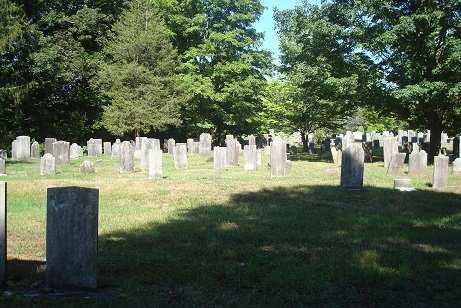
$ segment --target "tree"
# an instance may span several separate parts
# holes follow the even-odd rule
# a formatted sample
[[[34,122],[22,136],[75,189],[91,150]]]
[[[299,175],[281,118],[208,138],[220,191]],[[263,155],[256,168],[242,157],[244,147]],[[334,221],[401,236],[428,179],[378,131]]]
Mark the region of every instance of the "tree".
[[[171,43],[171,33],[164,25],[158,13],[151,4],[149,0],[134,0],[123,14],[120,19],[113,27],[113,36],[108,42],[105,50],[110,62],[102,65],[98,80],[104,95],[108,97],[109,102],[104,108],[102,123],[110,133],[121,136],[125,133],[131,131],[135,131],[135,136],[139,136],[140,131],[148,132],[152,129],[157,130],[164,130],[170,125],[176,125],[180,124],[179,113],[182,103],[186,99],[180,86],[178,75],[174,73],[177,66],[176,52]]]

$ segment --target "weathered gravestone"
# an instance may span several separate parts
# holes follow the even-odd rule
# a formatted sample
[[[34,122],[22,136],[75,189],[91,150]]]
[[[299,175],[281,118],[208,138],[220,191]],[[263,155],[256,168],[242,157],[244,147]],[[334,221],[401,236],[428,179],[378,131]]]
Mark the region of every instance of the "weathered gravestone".
[[[244,170],[248,171],[252,171],[256,170],[257,166],[257,150],[256,145],[245,145],[244,148]]]
[[[341,150],[343,150],[344,151],[348,145],[355,143],[355,139],[353,134],[351,133],[353,132],[348,131],[344,137],[342,138],[341,145]]]
[[[133,172],[134,172],[134,154],[135,150],[134,148],[129,141],[125,141],[121,144],[120,165],[120,173]]]
[[[5,176],[6,174],[6,167],[5,160],[2,158],[0,158],[0,176]]]
[[[148,168],[149,160],[149,154],[150,150],[156,150],[160,149],[160,141],[159,139],[149,138],[145,138],[142,142],[141,147],[141,151],[140,164],[141,168]]]
[[[28,136],[17,136],[14,145],[13,153],[14,151],[14,159],[18,161],[26,161],[30,160],[31,154],[30,141],[30,137]]]
[[[187,146],[186,143],[177,143],[174,148],[173,151],[174,160],[175,168],[177,169],[188,168],[187,150]]]
[[[199,155],[200,153],[200,142],[193,142],[192,144],[191,153],[194,154]]]
[[[7,154],[7,150],[0,149],[0,158],[5,159],[3,160],[7,160],[8,156]]]
[[[212,138],[210,134],[208,133],[203,133],[200,135],[199,142],[199,155],[203,157],[210,157],[211,155],[211,150]]]
[[[457,158],[453,161],[452,172],[452,173],[457,174],[457,173],[461,173],[461,158]]]
[[[172,138],[171,138],[167,140],[167,153],[171,155],[173,155],[173,153],[176,141]]]
[[[284,140],[280,136],[276,136],[272,142],[270,148],[270,169],[271,177],[282,177],[286,175],[287,161],[286,148],[286,144]]]
[[[193,144],[194,140],[192,138],[188,138],[186,141],[188,153],[191,154],[193,154],[192,151]]]
[[[336,148],[337,147],[331,147],[330,149],[332,156],[333,162],[334,164],[338,164],[338,152]]]
[[[69,142],[63,141],[58,141],[54,143],[53,144],[53,156],[55,157],[56,161],[56,165],[66,165],[70,164],[70,149]]]
[[[341,175],[340,182],[340,190],[361,190],[363,187],[364,163],[364,153],[363,149],[359,146],[354,143],[349,145],[346,149],[342,151]]]
[[[88,156],[93,157],[101,156],[102,154],[102,139],[95,139],[91,138],[91,139],[87,141],[87,146]]]
[[[256,145],[256,139],[254,135],[250,135],[248,138],[248,145]]]
[[[402,170],[406,155],[406,153],[395,153],[391,158],[388,169],[387,174],[390,175],[395,176],[400,174]]]
[[[394,154],[398,153],[398,142],[397,137],[388,137],[383,139],[383,145],[384,163],[384,167],[388,169],[389,165],[391,159]]]
[[[46,238],[46,287],[57,290],[89,290],[97,288],[98,213],[99,193],[98,189],[79,187],[59,187],[47,189],[47,215]]]
[[[120,139],[116,139],[115,143],[113,144],[112,145],[111,154],[111,158],[114,159],[120,159],[121,151],[121,143]]]
[[[6,290],[7,286],[7,267],[6,269],[7,261],[7,183],[0,180],[0,289]]]
[[[72,143],[70,146],[70,159],[78,159],[80,157],[81,147],[75,143]]]
[[[444,188],[444,187],[448,186],[448,173],[449,157],[447,156],[435,156],[434,159],[433,181],[433,188]]]
[[[362,148],[364,151],[364,162],[368,163],[372,163],[373,161],[373,146],[372,142],[362,142]]]
[[[90,174],[95,172],[94,165],[94,164],[89,161],[84,161],[80,166],[80,172],[86,174]]]
[[[220,171],[226,171],[227,169],[227,148],[225,147],[215,147],[213,148],[214,154],[214,170],[219,172]]]
[[[103,154],[107,156],[111,155],[111,153],[112,147],[111,142],[104,142],[103,145]]]
[[[30,156],[32,159],[36,159],[40,158],[40,146],[38,142],[36,141],[34,141],[31,146],[30,152]]]
[[[149,168],[148,170],[149,180],[160,179],[162,179],[163,175],[163,167],[162,163],[163,151],[160,149],[153,149],[149,150]]]
[[[238,166],[238,159],[240,148],[240,144],[231,136],[226,136],[226,141],[227,157],[228,165],[231,166]]]
[[[48,153],[52,154],[53,152],[53,143],[57,142],[57,139],[55,138],[45,138],[45,147],[44,154]]]
[[[41,158],[40,163],[40,174],[42,175],[51,174],[55,174],[56,172],[56,167],[55,158],[52,154],[48,153],[47,153]]]
[[[413,152],[409,154],[409,158],[408,173],[410,175],[417,175],[417,176],[426,174],[427,168],[427,153],[423,150],[421,151],[413,151]]]

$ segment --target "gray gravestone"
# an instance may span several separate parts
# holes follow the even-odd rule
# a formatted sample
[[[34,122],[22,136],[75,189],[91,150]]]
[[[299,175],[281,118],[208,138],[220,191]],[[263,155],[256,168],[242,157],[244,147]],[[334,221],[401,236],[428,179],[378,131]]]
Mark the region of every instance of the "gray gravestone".
[[[433,188],[443,188],[447,186],[448,186],[448,173],[449,157],[447,156],[435,156],[434,159],[433,183]]]
[[[388,169],[387,174],[390,175],[395,176],[400,174],[402,170],[406,155],[406,153],[395,153],[391,158]]]
[[[284,140],[280,136],[276,136],[272,142],[270,148],[270,169],[271,177],[281,177],[286,175],[287,161],[286,148],[286,144]]]
[[[31,155],[30,148],[31,150],[30,137],[28,136],[17,136],[15,142],[14,150],[15,156],[15,160],[20,161],[26,161],[30,160]]]
[[[452,172],[452,173],[456,174],[457,173],[461,173],[461,158],[457,158],[453,161]],[[0,172],[1,174],[1,170]]]
[[[256,170],[257,166],[257,149],[255,144],[253,145],[245,145],[244,148],[244,170],[248,171],[252,171]]]
[[[163,151],[160,149],[151,149],[149,152],[149,167],[148,172],[149,176],[149,180],[160,179],[162,179],[163,175],[163,168],[162,163]]]
[[[6,166],[5,161],[4,159],[0,157],[0,176],[5,176],[6,174]]]
[[[383,145],[384,163],[384,167],[388,169],[389,165],[391,159],[394,154],[398,153],[398,146],[397,137],[388,137],[383,139]]]
[[[342,151],[341,175],[340,182],[340,190],[361,190],[363,187],[364,163],[364,152],[362,148],[354,143],[349,145],[346,149]]]
[[[177,169],[188,168],[187,150],[187,146],[186,143],[180,143],[176,144],[173,150],[174,162],[176,170]]]
[[[192,149],[194,141],[192,138],[188,138],[186,141],[188,152],[189,154],[193,154],[192,151]]]
[[[334,165],[335,164],[338,164],[338,152],[336,148],[334,147],[332,147],[330,148],[333,160]]]
[[[46,237],[46,284],[48,288],[60,290],[97,289],[98,216],[99,190],[94,188],[74,187],[59,187],[47,189],[47,214]]]
[[[417,176],[426,174],[427,168],[427,153],[423,150],[421,151],[413,151],[413,152],[409,154],[409,158],[408,173],[410,175],[417,175]]]
[[[70,159],[78,159],[80,156],[80,148],[82,148],[75,143],[72,143],[70,146]]]
[[[55,174],[56,172],[56,167],[55,158],[52,154],[48,153],[47,153],[41,158],[40,163],[40,174],[42,175],[51,174]]]
[[[40,157],[40,146],[38,142],[36,141],[34,141],[31,146],[30,153],[31,158],[34,159],[39,159]]]
[[[134,154],[135,150],[134,148],[129,141],[125,141],[121,143],[120,162],[120,173],[130,172],[134,172]]]
[[[157,139],[151,138],[145,138],[142,142],[141,147],[141,151],[140,164],[141,168],[148,168],[149,160],[149,154],[150,150],[153,150],[158,149],[160,148],[156,146],[157,143],[159,147],[159,140],[156,142]]]
[[[172,138],[171,138],[167,140],[167,153],[171,155],[173,155],[173,151],[175,146],[175,140]]]
[[[103,154],[108,156],[112,154],[111,153],[112,147],[111,142],[104,142],[103,145]]]
[[[193,142],[192,145],[191,153],[194,154],[199,155],[200,151],[200,142]]]
[[[0,289],[6,290],[7,286],[7,266],[6,268],[7,262],[7,183],[0,180]]]
[[[343,150],[349,145],[355,143],[355,139],[353,134],[351,133],[353,132],[348,131],[344,137],[342,139],[342,143],[341,150]]]
[[[364,162],[367,163],[372,163],[373,161],[373,146],[372,142],[362,142],[362,148],[364,151]]]
[[[5,159],[3,160],[7,160],[8,156],[7,154],[7,150],[0,149],[0,158]]]
[[[94,164],[89,161],[84,161],[80,166],[80,172],[86,174],[90,174],[95,172],[94,165]]]
[[[213,148],[214,154],[214,170],[217,171],[226,171],[227,169],[227,148],[225,147],[215,147]]]
[[[226,140],[227,158],[227,162],[229,166],[237,166],[238,164],[239,147],[239,143],[235,140],[232,138],[228,138],[228,136],[226,136]]]
[[[91,139],[87,141],[87,146],[88,156],[93,157],[101,156],[102,154],[102,139],[92,139],[91,137]]]
[[[70,149],[69,142],[63,141],[58,141],[54,143],[53,144],[53,156],[55,157],[56,161],[55,160],[56,165],[66,165],[70,164]]]
[[[199,155],[204,156],[202,157],[207,157],[211,156],[211,148],[212,138],[210,134],[208,133],[203,133],[200,135],[199,142]]]
[[[53,154],[53,143],[57,142],[57,139],[55,138],[45,138],[45,150],[44,154],[48,153]]]
[[[248,145],[256,145],[256,139],[254,135],[250,135],[248,138]]]
[[[114,159],[120,159],[121,151],[121,143],[120,139],[116,139],[115,143],[112,145],[111,154],[111,158]]]

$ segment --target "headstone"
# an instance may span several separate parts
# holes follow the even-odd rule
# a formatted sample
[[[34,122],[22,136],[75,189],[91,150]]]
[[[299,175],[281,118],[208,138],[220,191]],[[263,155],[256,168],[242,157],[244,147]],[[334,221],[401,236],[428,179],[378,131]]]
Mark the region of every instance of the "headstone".
[[[248,145],[256,145],[256,139],[254,135],[250,135],[248,138]]]
[[[403,178],[401,179],[394,179],[394,189],[402,191],[415,191],[415,189],[410,187],[411,180],[409,179]]]
[[[380,143],[379,139],[374,139],[373,141],[373,145],[374,149],[379,149],[380,147]]]
[[[193,154],[192,151],[193,144],[194,140],[191,138],[189,138],[186,140],[188,152],[189,154]]]
[[[177,169],[188,168],[187,150],[187,146],[186,143],[180,143],[176,144],[173,150],[174,162],[176,170]]]
[[[0,159],[0,176],[5,176],[6,174],[6,168],[5,159],[1,158]]]
[[[394,154],[398,153],[398,146],[397,137],[388,137],[383,139],[383,143],[384,163],[384,167],[388,169],[389,165],[391,159]]]
[[[15,160],[20,161],[26,161],[30,160],[31,154],[30,136],[18,136],[17,138],[16,136],[15,151]]]
[[[149,160],[149,156],[150,150],[154,150],[161,149],[156,145],[158,144],[159,146],[159,141],[158,139],[148,138],[147,137],[142,141],[140,153],[141,151],[140,164],[141,168],[149,169],[148,168]]]
[[[121,144],[120,165],[120,173],[133,172],[134,172],[134,154],[135,150],[134,148],[129,141],[125,141]]]
[[[257,165],[258,167],[262,166],[262,155],[261,150],[257,150]]]
[[[97,288],[98,232],[98,216],[99,190],[94,188],[74,187],[47,188],[47,214],[46,237],[46,287],[56,290],[91,290]]]
[[[435,156],[434,159],[433,183],[433,188],[443,188],[447,186],[448,186],[448,173],[449,157],[447,156]]]
[[[79,147],[76,143],[72,143],[70,147],[70,159],[78,159],[80,154],[80,145]]]
[[[7,160],[8,156],[7,154],[7,150],[0,149],[0,158],[5,159],[3,160]]]
[[[354,137],[352,133],[348,131],[344,137],[342,139],[342,145],[341,149],[344,151],[345,148],[349,145],[354,143],[355,141]]]
[[[56,167],[55,158],[52,154],[48,153],[47,153],[41,158],[40,163],[40,174],[42,175],[51,174],[55,174],[56,172]]]
[[[199,142],[199,155],[201,155],[203,157],[207,157],[211,156],[211,150],[212,138],[210,134],[208,133],[203,133],[200,135]]]
[[[6,290],[7,286],[7,266],[6,268],[7,262],[7,183],[0,180],[0,289]]]
[[[315,151],[315,144],[314,142],[310,142],[309,145],[309,154],[313,154],[317,153]]]
[[[373,161],[373,146],[372,142],[362,142],[362,148],[364,151],[364,162],[367,163],[372,163]]]
[[[63,141],[58,141],[54,143],[53,144],[53,156],[55,157],[56,161],[56,165],[66,165],[70,164],[70,151],[69,142]]]
[[[147,137],[136,137],[135,140],[135,151],[137,150],[141,150],[143,145],[143,141],[144,143],[147,139]]]
[[[31,146],[30,153],[32,159],[36,159],[40,158],[40,146],[38,142],[36,141],[34,141]]]
[[[102,139],[95,139],[91,138],[91,139],[87,141],[87,146],[88,156],[90,157],[94,157],[101,156],[102,154]]]
[[[334,164],[338,164],[338,152],[336,148],[337,147],[332,147],[330,148],[333,160],[333,162]]]
[[[457,173],[461,173],[461,158],[457,158],[453,161],[452,172],[452,173],[457,174]],[[0,172],[1,174],[1,170]]]
[[[163,151],[159,149],[151,149],[149,152],[149,167],[148,172],[149,176],[149,180],[160,179],[164,178],[163,177],[163,168],[162,163]]]
[[[245,145],[244,148],[244,170],[247,171],[252,171],[256,170],[257,166],[257,150],[256,145]]]
[[[281,177],[286,175],[287,160],[286,153],[286,145],[284,140],[280,136],[276,136],[271,144],[270,151],[270,169],[271,177]]]
[[[200,142],[193,142],[192,145],[191,153],[194,154],[199,155],[200,151]]]
[[[364,163],[364,152],[362,148],[356,144],[352,142],[346,149],[342,151],[341,175],[340,184],[340,190],[361,190],[363,187]]]
[[[298,148],[294,145],[290,146],[290,155],[292,155],[296,156],[298,152]]]
[[[176,141],[175,143],[175,140],[173,138],[169,138],[171,139],[168,139],[167,144],[167,153],[171,155],[173,155],[173,153]]]
[[[121,143],[120,139],[117,139],[115,143],[112,144],[111,154],[111,158],[114,159],[120,159],[121,151]]]
[[[84,161],[80,166],[80,172],[86,174],[90,174],[95,172],[94,165],[92,162],[88,161]]]
[[[362,132],[360,131],[356,131],[354,132],[353,133],[353,134],[355,141],[363,141],[363,136],[364,136]]]
[[[111,153],[112,147],[111,142],[104,142],[103,145],[103,154],[107,156],[111,155]]]
[[[228,136],[226,136],[227,162],[229,166],[238,166],[238,157],[240,149],[239,143],[235,140],[232,138],[228,138]]]
[[[459,136],[455,136],[453,140],[453,157],[456,158],[460,158],[460,138]]]
[[[395,153],[391,158],[388,169],[387,174],[395,176],[400,174],[402,170],[406,155],[406,153]]]
[[[218,172],[221,171],[226,171],[227,169],[227,148],[225,147],[215,147],[213,148],[214,154],[214,170]]]
[[[408,173],[410,175],[415,175],[417,176],[426,174],[427,168],[427,153],[423,150],[421,151],[413,151],[413,152],[409,154],[409,158]]]
[[[57,142],[57,139],[55,138],[45,138],[45,150],[44,154],[48,153],[53,154],[53,143]]]

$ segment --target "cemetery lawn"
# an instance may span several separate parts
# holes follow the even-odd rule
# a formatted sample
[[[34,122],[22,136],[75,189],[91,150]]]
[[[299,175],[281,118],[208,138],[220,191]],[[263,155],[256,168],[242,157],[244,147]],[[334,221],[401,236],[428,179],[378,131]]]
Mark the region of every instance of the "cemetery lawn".
[[[189,155],[189,169],[175,170],[172,156],[163,154],[163,179],[149,182],[147,170],[140,170],[137,160],[135,173],[120,174],[118,162],[107,157],[73,159],[70,166],[58,166],[56,175],[39,176],[39,160],[22,163],[6,161],[7,177],[0,178],[8,184],[8,294],[0,296],[0,304],[4,306],[51,306],[55,305],[116,307],[159,306],[317,306],[461,306],[461,174],[449,174],[449,188],[431,189],[432,167],[428,167],[427,175],[411,178],[411,185],[417,192],[401,192],[393,189],[393,177],[387,175],[381,156],[375,163],[365,164],[364,191],[339,191],[340,175],[326,176],[325,169],[336,168],[329,156],[300,154],[290,157],[294,165],[286,177],[273,179],[265,166],[256,171],[243,171],[243,156],[238,167],[229,167],[227,172],[214,173],[212,161],[195,155]],[[118,295],[114,298],[71,298],[27,297],[22,294],[32,291],[42,295],[50,294],[45,285],[46,193],[47,187],[79,186],[99,188],[98,288],[103,289],[116,288]],[[79,174],[79,165],[85,160],[96,161],[94,174]],[[400,178],[408,177],[406,164]],[[268,158],[263,154],[263,166],[267,165]]]

